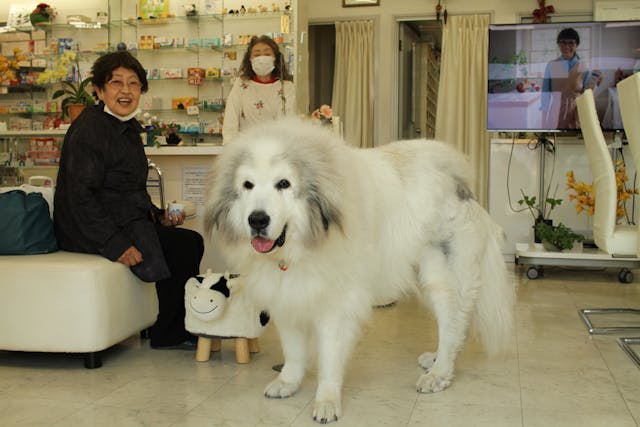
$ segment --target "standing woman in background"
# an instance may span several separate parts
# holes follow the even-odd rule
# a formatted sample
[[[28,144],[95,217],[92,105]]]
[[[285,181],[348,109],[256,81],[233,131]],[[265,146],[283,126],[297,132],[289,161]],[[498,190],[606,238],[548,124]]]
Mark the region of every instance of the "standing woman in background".
[[[224,115],[223,132],[223,142],[227,143],[233,139],[238,132],[254,124],[295,114],[295,87],[286,67],[284,58],[278,46],[270,37],[265,35],[258,37],[253,37],[243,58],[240,68],[240,76],[236,81],[227,99]]]

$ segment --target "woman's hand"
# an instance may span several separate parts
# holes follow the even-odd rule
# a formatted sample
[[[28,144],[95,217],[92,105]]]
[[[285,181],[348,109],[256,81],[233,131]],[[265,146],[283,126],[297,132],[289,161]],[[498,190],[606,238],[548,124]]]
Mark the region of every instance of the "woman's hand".
[[[183,224],[186,216],[185,212],[183,210],[179,215],[173,214],[169,214],[169,210],[165,210],[164,215],[160,219],[160,223],[164,226],[177,226]]]
[[[134,266],[142,262],[143,260],[141,252],[134,246],[132,244],[116,261],[123,264],[128,267]]]

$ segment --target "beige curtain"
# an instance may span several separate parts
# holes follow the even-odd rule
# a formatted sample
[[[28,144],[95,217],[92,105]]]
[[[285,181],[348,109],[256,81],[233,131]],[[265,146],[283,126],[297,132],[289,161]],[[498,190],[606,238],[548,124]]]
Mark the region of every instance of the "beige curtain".
[[[474,193],[481,204],[487,207],[488,170],[490,147],[486,125],[486,91],[488,67],[487,63],[489,15],[474,15],[472,16],[449,16],[443,32],[442,57],[435,133],[436,139],[450,143],[468,156],[475,171]]]
[[[374,83],[373,52],[374,33],[373,21],[368,20],[362,21],[339,21],[335,23],[336,29],[336,51],[334,73],[334,82],[332,96],[332,106],[334,115],[339,116],[343,126],[343,134],[346,141],[350,144],[360,147],[373,147],[373,105]]]

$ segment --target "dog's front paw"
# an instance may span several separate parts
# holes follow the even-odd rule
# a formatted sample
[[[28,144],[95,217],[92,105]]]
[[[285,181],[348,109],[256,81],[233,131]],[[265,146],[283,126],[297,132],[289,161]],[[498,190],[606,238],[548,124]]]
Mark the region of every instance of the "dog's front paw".
[[[336,402],[332,401],[324,400],[326,401],[316,401],[313,412],[313,420],[319,423],[324,424],[337,421],[342,414],[340,409]]]
[[[425,352],[419,356],[418,361],[419,365],[423,368],[427,370],[431,369],[431,368],[435,362],[436,358],[436,353],[432,352]]]
[[[289,397],[297,391],[299,384],[295,383],[289,383],[282,380],[278,377],[266,386],[264,393],[266,397],[273,398],[284,398]]]
[[[423,393],[433,393],[441,391],[449,386],[451,382],[451,376],[442,377],[434,375],[432,372],[429,372],[420,376],[417,382],[416,387],[418,392]]]

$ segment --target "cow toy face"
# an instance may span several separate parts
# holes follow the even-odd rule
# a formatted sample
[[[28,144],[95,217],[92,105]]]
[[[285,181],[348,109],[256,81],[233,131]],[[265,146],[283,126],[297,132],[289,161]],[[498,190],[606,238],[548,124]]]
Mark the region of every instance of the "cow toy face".
[[[217,319],[221,317],[230,294],[228,282],[234,278],[233,275],[209,274],[204,275],[199,275],[188,280],[185,286],[185,299],[187,308],[195,318],[205,321],[209,321]]]

